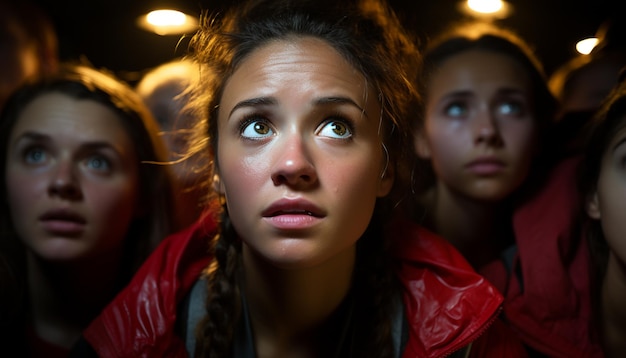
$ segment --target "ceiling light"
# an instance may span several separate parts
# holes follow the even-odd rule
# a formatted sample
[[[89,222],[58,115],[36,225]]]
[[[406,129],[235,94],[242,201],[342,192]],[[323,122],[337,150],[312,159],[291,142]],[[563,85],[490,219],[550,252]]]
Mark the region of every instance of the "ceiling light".
[[[500,0],[467,0],[460,4],[461,10],[468,15],[475,17],[486,18],[497,18],[499,19],[508,17],[512,12],[512,6],[507,2]]]
[[[137,21],[138,26],[148,31],[153,32],[159,35],[177,35],[189,33],[195,31],[198,26],[198,19],[177,10],[166,9],[152,10],[148,13],[139,17]]]
[[[591,52],[599,42],[599,39],[595,37],[590,37],[592,38],[587,38],[579,41],[576,45],[576,49],[580,54],[587,55],[591,53]]]

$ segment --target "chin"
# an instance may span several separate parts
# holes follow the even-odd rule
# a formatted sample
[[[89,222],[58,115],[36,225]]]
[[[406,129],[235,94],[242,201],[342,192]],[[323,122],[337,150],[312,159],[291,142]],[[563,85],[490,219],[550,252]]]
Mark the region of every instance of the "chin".
[[[90,255],[86,251],[83,245],[80,245],[76,240],[62,239],[49,240],[44,244],[30,250],[34,256],[43,261],[54,263],[67,263],[78,262],[89,259]]]
[[[253,265],[262,264],[268,264],[276,269],[289,271],[294,270],[308,269],[319,265],[324,262],[323,258],[307,249],[298,245],[289,245],[286,247],[276,247],[269,251],[258,253],[252,257]],[[259,260],[253,258],[255,257],[259,259]]]
[[[314,267],[318,265],[323,261],[318,258],[313,258],[309,256],[302,255],[302,253],[295,255],[286,255],[284,254],[277,257],[269,258],[269,262],[275,267],[282,270],[295,270],[306,269]]]
[[[478,200],[486,203],[497,204],[507,199],[511,196],[511,192],[507,190],[508,191],[502,190],[493,190],[489,191],[484,191],[479,193],[475,193],[472,197]]]

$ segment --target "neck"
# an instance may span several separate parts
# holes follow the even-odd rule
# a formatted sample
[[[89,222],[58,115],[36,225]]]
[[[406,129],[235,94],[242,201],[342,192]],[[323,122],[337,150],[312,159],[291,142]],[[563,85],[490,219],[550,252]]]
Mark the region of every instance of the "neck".
[[[430,191],[424,198],[425,207],[430,209],[427,213],[427,226],[455,246],[474,268],[478,269],[483,265],[497,258],[501,250],[505,248],[510,239],[511,213],[503,202],[490,202],[473,199],[452,191],[439,183],[436,188]]]
[[[620,260],[611,252],[609,256],[607,271],[603,282],[601,303],[602,301],[603,329],[603,334],[607,357],[623,357],[624,352],[626,352],[626,342],[624,338],[626,334],[626,303],[626,264]]]
[[[253,253],[244,246],[245,288],[258,356],[288,356],[294,354],[298,356],[311,356],[319,348],[318,339],[323,339],[323,326],[331,317],[347,296],[351,286],[356,250],[354,246],[319,266],[304,269],[286,270],[275,267]]]
[[[69,349],[75,342],[84,328],[88,325],[114,296],[117,291],[121,265],[119,256],[105,258],[101,256],[78,262],[66,263],[53,263],[40,259],[29,252],[27,260],[28,284],[28,291],[30,307],[34,328],[38,336],[49,342]]]

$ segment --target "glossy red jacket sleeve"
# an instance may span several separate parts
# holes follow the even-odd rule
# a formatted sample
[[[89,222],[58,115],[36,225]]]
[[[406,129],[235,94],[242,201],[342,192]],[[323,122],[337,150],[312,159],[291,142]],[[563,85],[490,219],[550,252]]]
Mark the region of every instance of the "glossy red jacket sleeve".
[[[183,341],[175,335],[174,330],[178,305],[211,260],[207,253],[209,243],[216,224],[211,220],[203,220],[185,230],[166,238],[140,268],[129,284],[105,309],[82,334],[101,357],[187,357]]]
[[[393,253],[399,264],[397,273],[404,287],[404,303],[410,331],[408,340],[403,357],[443,357],[465,347],[482,336],[481,349],[486,349],[491,357],[504,357],[508,355],[514,357],[525,357],[524,349],[512,333],[498,344],[489,345],[489,337],[495,337],[488,333],[500,313],[503,296],[485,279],[477,274],[457,250],[445,240],[417,225],[404,222],[396,224],[393,231]]]

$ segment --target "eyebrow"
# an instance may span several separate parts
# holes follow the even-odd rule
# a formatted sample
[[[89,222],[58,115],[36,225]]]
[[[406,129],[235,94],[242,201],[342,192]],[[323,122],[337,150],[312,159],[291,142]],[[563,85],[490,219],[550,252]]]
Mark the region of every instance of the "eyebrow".
[[[443,97],[451,97],[464,96],[468,96],[472,94],[472,91],[468,90],[458,90],[456,91],[450,92],[444,95],[446,96]]]
[[[232,109],[229,114],[229,117],[232,116],[233,112],[240,108],[251,107],[263,106],[270,105],[275,105],[279,103],[275,98],[269,97],[257,97],[255,98],[248,99],[237,103]]]
[[[16,143],[25,140],[51,142],[51,138],[47,135],[31,131],[27,131],[17,138]],[[88,142],[81,145],[81,147],[93,150],[103,148],[109,148],[113,150],[117,153],[120,153],[113,144],[109,142],[103,141],[94,141],[92,142]]]
[[[50,141],[50,137],[46,135],[30,131],[28,131],[24,133],[19,137],[18,137],[16,141],[20,141],[26,139],[32,140],[35,141]]]
[[[502,94],[506,95],[513,94],[522,94],[522,95],[526,93],[523,89],[517,88],[512,88],[508,87],[506,88],[498,89],[497,94]]]
[[[238,109],[246,107],[253,107],[260,106],[275,105],[279,103],[275,98],[271,97],[256,97],[238,102],[229,113],[229,117],[233,115],[231,114]],[[351,105],[357,108],[367,117],[367,114],[364,109],[353,100],[347,97],[337,96],[330,96],[328,97],[323,97],[315,99],[313,102],[316,105],[339,104],[346,104]]]
[[[495,93],[498,95],[521,94],[522,94],[526,93],[522,90],[523,89],[506,87],[507,88],[502,88],[497,90]],[[471,96],[473,95],[473,91],[469,90],[458,90],[446,94],[443,98],[456,97],[464,97]]]
[[[365,110],[358,104],[353,100],[351,98],[338,96],[333,96],[329,97],[324,97],[316,99],[314,102],[316,105],[337,104],[346,104],[351,105],[355,107],[367,117],[367,114]]]

